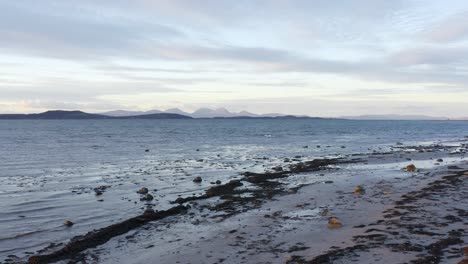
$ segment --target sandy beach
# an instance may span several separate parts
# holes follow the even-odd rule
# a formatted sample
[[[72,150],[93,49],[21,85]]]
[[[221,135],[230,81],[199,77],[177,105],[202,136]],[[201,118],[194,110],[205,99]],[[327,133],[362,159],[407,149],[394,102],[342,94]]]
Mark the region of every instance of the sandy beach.
[[[29,258],[29,263],[69,262],[88,263],[349,263],[357,261],[363,263],[463,263],[466,259],[467,231],[467,206],[468,162],[465,156],[466,146],[463,142],[460,146],[429,145],[425,146],[395,146],[393,151],[385,153],[364,153],[305,161],[287,159],[284,166],[267,169],[265,173],[242,172],[238,179],[209,188],[204,194],[178,198],[173,203],[174,207],[166,211],[147,210],[142,215],[106,228],[93,231],[82,237],[76,237],[65,245],[54,245]],[[334,217],[341,223],[338,227],[328,225],[329,220]],[[407,171],[406,165],[415,164],[416,171]]]

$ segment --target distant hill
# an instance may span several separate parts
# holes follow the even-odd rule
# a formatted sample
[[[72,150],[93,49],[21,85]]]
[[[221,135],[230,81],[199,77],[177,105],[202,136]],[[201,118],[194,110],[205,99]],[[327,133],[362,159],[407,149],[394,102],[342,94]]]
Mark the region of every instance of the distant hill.
[[[54,120],[77,119],[189,119],[192,117],[177,114],[161,113],[131,116],[108,116],[100,114],[93,114],[87,113],[80,111],[72,111],[55,110],[37,114],[0,114],[0,119],[43,119]]]
[[[450,118],[444,117],[436,117],[421,115],[362,115],[358,116],[343,116],[342,118],[348,119],[363,120],[447,120]]]
[[[43,113],[33,114],[0,114],[0,119],[108,119],[112,117],[96,114],[91,114],[80,111],[70,111],[54,110],[52,111],[48,111]]]

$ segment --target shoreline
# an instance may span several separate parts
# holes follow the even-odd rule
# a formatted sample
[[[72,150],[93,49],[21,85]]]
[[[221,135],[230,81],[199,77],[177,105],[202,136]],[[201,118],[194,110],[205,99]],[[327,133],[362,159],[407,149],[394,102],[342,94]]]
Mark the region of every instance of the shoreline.
[[[327,174],[336,170],[342,168],[330,167],[330,165],[337,166],[342,166],[348,163],[357,163],[358,159],[361,164],[369,163],[370,159],[380,160],[389,160],[389,156],[396,155],[396,152],[391,153],[378,153],[358,154],[350,155],[347,159],[343,159],[339,162],[335,159],[329,159],[324,162],[309,161],[309,163],[305,162],[298,166],[297,164],[293,165],[287,170],[274,172],[273,170],[268,173],[244,173],[242,181],[230,182],[226,184],[210,188],[205,192],[205,196],[197,197],[189,197],[184,200],[179,200],[178,203],[188,203],[190,208],[187,215],[177,216],[183,218],[192,217],[197,214],[192,211],[197,210],[202,211],[206,210],[213,213],[212,218],[216,219],[216,223],[231,222],[236,218],[241,217],[245,214],[251,213],[256,210],[260,210],[269,204],[285,197],[289,204],[296,203],[298,199],[293,199],[294,196],[300,196],[304,189],[313,188],[319,186],[315,184],[300,186],[296,186],[296,188],[286,188],[287,184],[277,182],[291,176],[293,178],[301,174],[306,174],[316,172],[327,168]],[[308,261],[292,253],[297,251],[301,252],[300,248],[306,251],[309,246],[300,243],[287,252],[290,261],[297,261],[292,263],[310,263],[308,262],[297,262],[300,261]],[[260,220],[267,220],[288,219],[288,216],[284,216],[283,213],[275,213],[276,211],[272,214],[265,214]],[[76,258],[78,254],[80,259],[84,257],[81,252],[84,248],[78,251],[71,251],[69,255],[64,257],[63,255],[58,259]],[[328,188],[337,184],[330,180],[326,181],[321,182],[320,187],[324,187]],[[434,152],[427,152],[422,148],[410,155],[427,155]],[[240,182],[246,182],[248,188],[242,187],[241,192],[235,188],[240,186]],[[48,251],[44,251],[41,255],[53,254],[57,253],[49,247]],[[311,203],[305,203],[297,207],[305,210],[309,207]],[[403,148],[399,150],[400,156],[408,154]],[[367,160],[360,159],[355,156],[367,156]],[[250,188],[254,183],[260,190]],[[84,254],[92,255],[94,254],[87,254],[94,250],[91,249],[84,252]],[[32,257],[30,263],[43,263],[41,262],[33,262],[36,257]],[[155,253],[146,253],[154,257],[159,253]],[[199,223],[190,222],[190,225],[197,226]],[[219,200],[214,202],[217,206],[213,206],[213,198]],[[323,208],[319,208],[318,214],[321,214]],[[238,234],[237,230],[231,234]],[[402,163],[405,158],[400,158]],[[323,204],[316,200],[315,203]],[[203,263],[202,261],[196,262],[192,263]],[[220,199],[225,201],[219,203]],[[287,260],[278,261],[282,263]],[[225,263],[236,263],[228,261]],[[344,196],[342,191],[340,196]],[[363,199],[367,196],[363,194]],[[288,206],[284,204],[278,206]],[[171,219],[172,222],[178,220]],[[344,228],[338,232],[343,232]],[[218,215],[217,212],[223,212]],[[100,231],[94,231],[95,234]],[[166,264],[171,262],[162,262]],[[248,196],[253,194],[254,197]],[[238,219],[239,222],[244,220]],[[345,227],[349,224],[346,222]],[[96,247],[96,244],[91,247]],[[253,263],[247,261],[246,263]]]

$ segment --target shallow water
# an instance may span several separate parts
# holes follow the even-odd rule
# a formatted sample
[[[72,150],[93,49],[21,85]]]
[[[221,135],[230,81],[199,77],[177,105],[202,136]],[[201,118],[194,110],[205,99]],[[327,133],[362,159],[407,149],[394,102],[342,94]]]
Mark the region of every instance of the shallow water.
[[[0,121],[0,261],[10,254],[21,255],[28,251],[34,251],[54,242],[62,242],[72,237],[141,213],[146,206],[136,191],[143,186],[148,187],[155,198],[151,203],[156,210],[171,207],[168,201],[174,200],[180,195],[185,196],[202,192],[212,181],[233,179],[244,171],[261,171],[274,165],[283,164],[283,159],[298,156],[305,160],[326,156],[377,151],[387,151],[399,141],[407,145],[416,145],[422,143],[459,143],[468,133],[468,122],[398,121],[351,121],[345,120],[277,119],[219,120],[199,119],[195,120],[24,120]],[[100,196],[96,196],[92,189],[99,186],[111,186]],[[71,229],[63,226],[64,220],[70,220],[76,223]],[[200,184],[194,184],[191,179],[199,175],[205,180]]]

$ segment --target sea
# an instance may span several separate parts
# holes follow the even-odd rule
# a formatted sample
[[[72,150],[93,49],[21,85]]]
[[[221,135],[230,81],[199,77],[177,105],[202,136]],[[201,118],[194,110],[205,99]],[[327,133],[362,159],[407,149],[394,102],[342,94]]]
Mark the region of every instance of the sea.
[[[457,144],[468,135],[468,122],[446,121],[366,121],[331,119],[192,119],[188,120],[0,120],[0,262],[15,255],[19,257],[31,254],[54,243],[66,242],[73,237],[140,214],[149,206],[158,211],[174,206],[169,203],[179,197],[200,194],[218,180],[223,182],[240,177],[240,173],[247,171],[262,172],[271,167],[285,164],[285,159],[307,160],[326,157],[336,157],[358,153],[387,152],[397,145]],[[150,202],[140,201],[140,195],[136,193],[142,187],[148,188],[155,199]],[[71,229],[63,224],[66,220],[76,223]],[[197,185],[192,180],[199,176],[204,180]],[[102,194],[96,196],[96,187]]]

